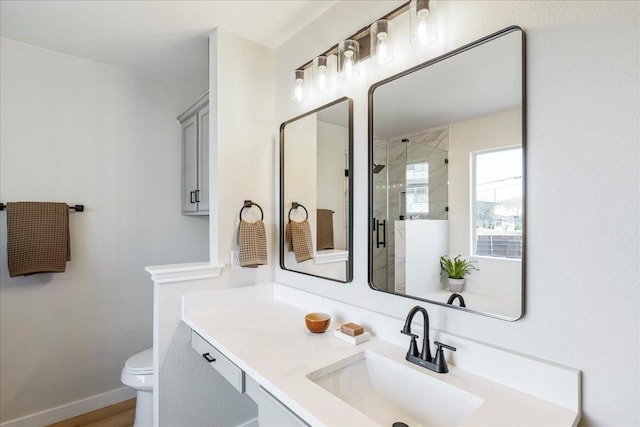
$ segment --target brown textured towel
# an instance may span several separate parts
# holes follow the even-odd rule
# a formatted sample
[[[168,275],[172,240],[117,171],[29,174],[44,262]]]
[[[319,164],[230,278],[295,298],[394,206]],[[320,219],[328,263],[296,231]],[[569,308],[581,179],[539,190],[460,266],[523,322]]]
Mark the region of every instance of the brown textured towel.
[[[239,248],[239,263],[241,267],[245,267],[256,268],[260,265],[267,265],[267,247],[265,226],[261,219],[252,224],[241,219],[239,226],[237,240]]]
[[[317,209],[317,250],[334,249],[333,217],[333,211],[328,209]]]
[[[289,251],[293,251],[297,262],[299,263],[313,258],[313,249],[311,231],[310,226],[307,220],[305,220],[298,222],[290,220],[286,226],[285,237],[288,243]]]
[[[48,272],[65,272],[66,262],[70,260],[69,215],[68,205],[64,203],[34,202],[8,202],[7,207],[7,244],[9,273],[11,277]]]

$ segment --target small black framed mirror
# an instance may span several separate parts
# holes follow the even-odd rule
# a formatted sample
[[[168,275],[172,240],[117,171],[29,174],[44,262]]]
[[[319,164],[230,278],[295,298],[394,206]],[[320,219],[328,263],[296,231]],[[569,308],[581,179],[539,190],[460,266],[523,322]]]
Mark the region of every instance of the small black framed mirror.
[[[353,115],[353,102],[350,98],[344,97],[280,124],[280,231],[279,241],[280,265],[282,269],[344,283],[351,281],[353,276]]]

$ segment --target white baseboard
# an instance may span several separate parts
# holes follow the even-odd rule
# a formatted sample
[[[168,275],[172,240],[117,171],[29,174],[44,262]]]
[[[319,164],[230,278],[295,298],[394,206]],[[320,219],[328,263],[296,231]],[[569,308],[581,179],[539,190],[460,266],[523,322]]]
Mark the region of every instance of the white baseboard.
[[[23,417],[1,423],[0,427],[25,427],[44,426],[70,418],[114,404],[122,401],[130,399],[136,396],[136,391],[128,387],[124,387],[63,405]]]

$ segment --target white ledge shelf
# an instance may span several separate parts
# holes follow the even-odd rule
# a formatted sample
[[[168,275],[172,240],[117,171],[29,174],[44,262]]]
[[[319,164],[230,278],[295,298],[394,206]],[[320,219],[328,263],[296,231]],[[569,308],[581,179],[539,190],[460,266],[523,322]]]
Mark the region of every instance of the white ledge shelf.
[[[329,249],[327,250],[323,250],[316,252],[314,256],[314,260],[315,264],[326,264],[339,262],[343,262],[348,260],[349,252],[345,250],[333,249]]]
[[[194,280],[219,277],[225,265],[220,263],[198,262],[195,263],[171,264],[166,265],[152,266],[145,267],[145,270],[150,274],[153,281],[158,284],[171,283]]]

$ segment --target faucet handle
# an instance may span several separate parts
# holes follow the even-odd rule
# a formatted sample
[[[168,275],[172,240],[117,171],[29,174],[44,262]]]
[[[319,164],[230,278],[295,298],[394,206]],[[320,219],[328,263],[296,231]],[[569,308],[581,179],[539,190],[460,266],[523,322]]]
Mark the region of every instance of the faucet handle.
[[[446,360],[443,353],[443,348],[447,348],[447,349],[452,351],[456,351],[456,348],[439,342],[434,340],[434,343],[437,347],[436,351],[436,355],[433,362],[436,366],[437,370],[436,372],[440,373],[444,373],[448,372],[448,368]]]
[[[409,336],[415,339],[417,339],[419,336],[410,332],[409,332],[402,330],[401,329],[401,333]]]
[[[437,341],[434,341],[434,343],[437,347],[437,350],[435,351],[439,351],[443,348],[447,348],[447,349],[452,351],[456,351],[456,349],[455,347],[444,344]]]
[[[405,330],[401,330],[401,333],[407,335],[411,337],[410,345],[409,349],[407,353],[407,356],[417,357],[418,355],[418,350],[416,340],[419,336],[410,332],[406,332]]]

